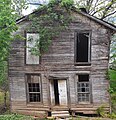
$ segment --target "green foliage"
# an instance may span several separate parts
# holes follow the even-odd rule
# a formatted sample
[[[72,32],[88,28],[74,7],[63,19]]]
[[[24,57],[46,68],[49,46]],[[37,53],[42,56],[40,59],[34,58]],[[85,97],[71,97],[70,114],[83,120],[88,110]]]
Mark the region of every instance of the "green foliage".
[[[111,95],[111,101],[112,113],[113,111],[116,115],[116,71],[115,70],[111,70],[110,68],[109,72],[110,80],[110,87],[109,91]]]
[[[0,64],[0,89],[3,83],[4,85],[4,83],[7,79],[7,62],[5,61],[1,61]]]
[[[110,86],[113,90],[116,94],[116,71],[115,70],[111,70],[110,68],[109,72],[110,80]]]
[[[112,119],[116,119],[116,114],[114,113],[110,114],[107,116]]]
[[[17,16],[17,10],[20,9],[20,12],[24,7],[24,2],[25,0],[0,0],[0,62],[5,60],[5,62],[8,58],[9,51],[10,49],[10,45],[12,41],[13,39],[14,41],[14,37],[12,33],[17,30],[16,20]],[[20,6],[20,8],[16,7],[15,9],[15,6]]]
[[[3,105],[5,110],[6,109],[6,107],[9,107],[7,106],[7,102],[8,102],[8,93],[7,92],[8,91],[8,75],[7,74],[8,74],[8,71],[7,70],[8,70],[7,62],[6,61],[2,61],[0,62],[0,92],[1,92],[0,99],[3,98],[2,100],[3,100]],[[2,93],[3,93],[3,96]],[[2,96],[1,95],[2,95]],[[1,101],[1,100],[0,100]],[[1,104],[1,103],[0,103]]]
[[[12,115],[8,114],[10,115],[0,115],[0,120],[34,120],[32,117],[28,116],[21,115],[17,114],[10,114]]]
[[[3,105],[4,103],[4,94],[1,90],[0,95],[0,105]],[[9,92],[7,92],[7,104],[9,104]]]
[[[17,30],[16,21],[15,23],[16,15],[15,16],[14,11],[11,7],[11,0],[1,0],[0,3],[0,61],[5,60],[7,59],[8,53],[10,47],[9,46],[12,40],[13,40],[11,34],[13,31]]]
[[[7,102],[6,104],[7,100],[6,96],[7,98],[8,84],[8,76],[7,78],[8,74],[8,66],[7,61],[8,63],[8,57],[10,49],[10,45],[11,43],[14,39],[13,32],[17,30],[16,20],[17,16],[16,13],[13,8],[12,4],[12,0],[0,0],[0,92],[1,90],[4,94],[3,98],[4,100],[4,107],[3,109],[5,110],[7,106],[7,104],[6,106]]]
[[[68,8],[66,9],[71,9],[74,4],[74,1],[72,0],[61,0],[61,4],[60,2],[61,6]]]
[[[111,95],[111,104],[112,112],[116,114],[116,92],[112,94]]]
[[[103,104],[102,106],[98,107],[96,111],[98,113],[96,114],[102,117],[106,117],[106,113],[105,112]]]
[[[27,30],[30,32],[37,31],[35,32],[39,33],[39,39],[36,40],[36,43],[34,47],[32,48],[31,49],[32,54],[39,55],[40,55],[40,50],[41,48],[41,53],[46,52],[48,49],[52,41],[52,40],[57,38],[61,31],[65,30],[68,26],[72,19],[70,16],[71,8],[73,1],[71,0],[63,0],[60,2],[58,2],[54,0],[53,0],[47,5],[45,5],[39,8],[38,7],[39,14],[39,18],[37,14],[32,15],[30,18],[31,22],[32,20],[30,28]]]
[[[110,49],[110,68],[116,71],[116,34],[114,34],[114,36],[112,38]]]
[[[114,93],[113,87],[112,89],[111,86],[108,90],[108,91],[110,94]]]
[[[3,92],[0,92],[0,105],[4,103],[4,97],[2,96],[4,96]]]

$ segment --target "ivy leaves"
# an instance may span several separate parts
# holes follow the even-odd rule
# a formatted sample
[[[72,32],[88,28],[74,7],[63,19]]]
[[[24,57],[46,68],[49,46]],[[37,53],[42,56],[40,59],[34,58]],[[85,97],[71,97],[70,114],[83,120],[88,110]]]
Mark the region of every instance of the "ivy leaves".
[[[71,7],[68,6],[72,6],[73,2],[73,0],[63,0],[60,2],[53,0],[47,5],[45,5],[39,8],[38,11],[39,11],[38,14],[35,14],[30,17],[31,23],[31,25],[29,29],[27,30],[30,32],[35,32],[35,30],[38,34],[39,32],[39,39],[36,40],[36,43],[39,43],[38,47],[34,46],[35,47],[31,49],[31,50],[33,54],[33,50],[36,51],[35,54],[36,55],[42,55],[39,53],[37,54],[36,52],[38,52],[38,49],[41,50],[41,53],[46,52],[48,49],[53,39],[55,39],[60,33],[62,31],[66,29],[70,23],[72,19],[70,14]]]

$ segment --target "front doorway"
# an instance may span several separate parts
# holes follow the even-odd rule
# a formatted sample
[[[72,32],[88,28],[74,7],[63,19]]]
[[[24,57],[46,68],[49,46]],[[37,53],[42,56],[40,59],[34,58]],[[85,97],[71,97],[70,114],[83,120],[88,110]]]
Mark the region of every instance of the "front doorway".
[[[54,105],[56,106],[61,105],[59,106],[63,105],[61,106],[67,106],[67,87],[66,80],[52,79],[54,80],[50,80],[50,90],[51,104],[51,105],[55,106]]]

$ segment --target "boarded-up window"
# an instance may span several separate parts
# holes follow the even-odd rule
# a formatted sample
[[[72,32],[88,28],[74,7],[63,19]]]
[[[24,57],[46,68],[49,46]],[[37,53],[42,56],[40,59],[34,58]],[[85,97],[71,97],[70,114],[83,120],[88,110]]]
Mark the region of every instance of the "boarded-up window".
[[[90,62],[90,33],[88,32],[80,32],[76,33],[76,42],[75,46],[76,44],[75,51],[75,61],[76,63],[83,62]]]
[[[90,88],[89,75],[78,75],[77,89],[77,94],[78,102],[90,102]]]
[[[27,33],[26,36],[27,37],[26,44],[26,64],[39,64],[39,56],[33,55],[31,51],[31,49],[35,46],[37,38],[38,40],[39,38],[39,34],[35,33]]]
[[[40,76],[38,75],[34,75],[28,74],[27,77],[27,86],[28,98],[28,102],[41,102],[41,85]]]

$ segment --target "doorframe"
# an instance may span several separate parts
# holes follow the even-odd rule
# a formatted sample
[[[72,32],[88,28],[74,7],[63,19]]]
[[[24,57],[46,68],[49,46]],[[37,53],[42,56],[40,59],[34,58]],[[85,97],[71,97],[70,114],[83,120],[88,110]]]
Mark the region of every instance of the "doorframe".
[[[55,105],[56,107],[55,103],[53,106],[51,99],[50,88],[50,83],[51,85],[50,80],[66,80],[66,84],[67,94],[67,103],[66,107],[68,107],[69,109],[70,105],[70,92],[69,81],[69,77],[57,77],[49,76],[49,97],[50,103],[49,101],[50,105],[49,104],[50,108],[50,109],[54,107]],[[60,108],[60,105],[59,106]]]

